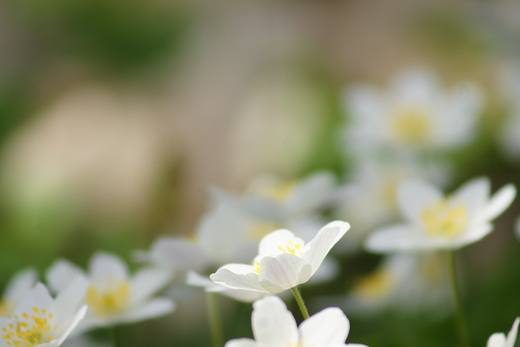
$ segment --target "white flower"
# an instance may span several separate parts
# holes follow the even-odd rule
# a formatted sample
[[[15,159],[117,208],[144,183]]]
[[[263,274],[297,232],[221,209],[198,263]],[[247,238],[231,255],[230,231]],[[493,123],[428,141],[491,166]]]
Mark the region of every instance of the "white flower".
[[[148,252],[140,251],[135,254],[137,260],[149,262],[158,266],[164,267],[172,271],[176,269],[191,270],[202,272],[210,267],[217,267],[232,261],[245,261],[254,256],[258,241],[250,234],[251,228],[249,219],[242,215],[235,209],[225,203],[219,203],[201,219],[196,231],[192,237],[184,237],[164,236],[157,239]]]
[[[304,321],[297,327],[296,322],[291,312],[287,310],[286,306],[282,300],[276,296],[271,296],[258,300],[253,305],[253,311],[251,319],[254,339],[244,338],[229,340],[224,347],[292,347],[344,347],[348,346],[353,347],[360,347],[365,345],[355,344],[344,344],[350,330],[350,324],[348,319],[340,309],[336,307],[329,307],[313,315]]]
[[[79,275],[89,280],[90,284],[84,299],[89,308],[85,319],[80,323],[78,330],[82,331],[99,326],[111,326],[122,323],[130,323],[162,316],[173,311],[175,307],[172,299],[161,297],[152,299],[151,296],[164,287],[171,279],[170,272],[156,268],[147,268],[139,270],[133,277],[129,276],[126,264],[118,257],[112,254],[101,252],[97,252],[91,259],[88,274],[73,264],[65,260],[57,260],[47,273],[47,280],[52,290],[59,290],[74,276]]]
[[[262,239],[259,246],[259,254],[255,259],[253,265],[239,264],[228,264],[217,270],[218,271],[209,277],[215,282],[234,289],[242,289],[268,293],[279,293],[303,283],[307,282],[319,267],[330,250],[347,231],[351,227],[347,222],[335,221],[324,226],[310,243],[306,244],[299,238],[295,237],[293,233],[285,229],[279,229],[269,234]]]
[[[487,347],[513,347],[516,341],[519,323],[520,319],[517,317],[515,320],[511,329],[507,335],[507,337],[502,333],[495,333],[490,336],[487,342]]]
[[[451,148],[465,144],[474,135],[476,118],[481,108],[482,102],[482,96],[478,87],[470,83],[464,83],[449,91],[443,91],[435,74],[426,70],[405,70],[394,79],[389,89],[385,91],[380,91],[368,85],[359,85],[349,88],[346,93],[347,113],[353,118],[346,131],[346,148],[353,149],[355,153],[362,153],[388,147],[395,149],[405,149],[409,150],[424,149]]]
[[[38,276],[36,270],[32,268],[29,268],[16,273],[8,284],[0,300],[0,316],[9,316],[22,298],[33,288],[37,281]]]
[[[362,314],[370,314],[390,307],[398,310],[411,311],[430,309],[429,315],[435,314],[440,315],[448,313],[451,306],[451,290],[448,277],[445,270],[447,266],[445,257],[435,252],[417,254],[401,253],[388,255],[379,267],[372,272],[356,281],[347,298],[345,308],[348,312],[354,310]]]
[[[378,230],[370,236],[366,243],[366,248],[375,252],[386,252],[443,249],[457,249],[481,239],[492,231],[493,227],[490,222],[504,211],[512,202],[516,194],[516,188],[510,184],[503,187],[490,198],[490,182],[485,177],[468,182],[451,195],[446,197],[435,187],[420,181],[409,181],[400,186],[398,193],[398,201],[400,208],[408,223],[396,225]]]
[[[62,291],[53,299],[44,285],[39,283],[22,299],[10,317],[0,317],[0,326],[1,331],[0,347],[24,347],[39,346],[52,347],[60,345],[83,317],[87,309],[86,305],[80,306],[88,284],[83,278],[77,277]]]

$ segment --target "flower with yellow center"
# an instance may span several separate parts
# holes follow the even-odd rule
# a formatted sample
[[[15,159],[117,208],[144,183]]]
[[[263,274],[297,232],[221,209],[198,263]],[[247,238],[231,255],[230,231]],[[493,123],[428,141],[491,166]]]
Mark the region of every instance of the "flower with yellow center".
[[[62,286],[66,285],[71,278],[78,275],[88,279],[90,284],[84,298],[89,308],[85,318],[78,327],[77,331],[84,331],[96,327],[117,325],[123,323],[130,323],[153,318],[167,314],[174,310],[174,304],[170,298],[161,297],[152,299],[152,295],[164,287],[171,280],[171,273],[167,270],[156,268],[145,268],[137,272],[134,276],[130,277],[125,263],[115,255],[103,252],[97,252],[91,259],[88,274],[73,264],[63,259],[57,260],[47,272],[47,280],[53,290],[59,290]]]
[[[408,220],[408,224],[401,224],[380,229],[370,236],[366,243],[367,249],[376,252],[411,251],[418,250],[451,249],[457,249],[481,239],[492,231],[493,227],[490,222],[502,213],[512,202],[516,194],[516,189],[512,184],[507,185],[490,197],[490,182],[485,177],[468,182],[451,195],[446,197],[435,187],[420,181],[409,181],[402,184],[398,191],[398,200],[401,211]]]
[[[232,339],[225,344],[225,347],[261,347],[266,346],[289,347],[366,347],[365,345],[357,344],[344,344],[350,330],[350,324],[348,319],[340,309],[336,307],[329,307],[313,315],[305,320],[297,327],[296,322],[291,312],[287,310],[286,306],[282,300],[276,296],[269,296],[254,302],[251,320],[254,340],[249,338]]]
[[[16,273],[6,287],[2,296],[0,299],[0,316],[10,316],[13,310],[17,305],[21,298],[24,296],[33,288],[37,281],[38,276],[36,270],[32,268],[29,268]]]
[[[475,133],[475,124],[483,103],[482,93],[479,87],[472,83],[463,83],[449,90],[443,88],[437,76],[431,71],[424,69],[408,69],[396,75],[388,88],[381,90],[369,85],[361,84],[350,86],[345,93],[346,112],[351,118],[344,132],[345,146],[349,153],[363,156],[368,152],[379,152],[380,148],[411,151],[455,148],[469,142]]]
[[[88,285],[86,280],[77,276],[68,286],[53,299],[44,285],[39,283],[22,299],[9,317],[0,317],[0,346],[7,347],[26,347],[41,346],[52,347],[60,345],[84,316],[87,309],[85,305],[81,306],[83,296]]]
[[[254,260],[252,265],[242,264],[226,264],[209,277],[216,283],[234,289],[240,289],[266,293],[279,293],[303,283],[307,282],[318,269],[330,250],[347,231],[351,227],[347,222],[336,221],[328,224],[319,231],[313,240],[306,244],[289,230],[281,229],[274,231],[263,238],[259,245],[259,254]]]

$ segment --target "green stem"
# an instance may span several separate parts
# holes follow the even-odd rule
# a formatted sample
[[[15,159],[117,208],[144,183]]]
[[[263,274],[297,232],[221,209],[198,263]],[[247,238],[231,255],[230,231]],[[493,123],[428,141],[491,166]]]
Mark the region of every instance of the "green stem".
[[[113,346],[114,347],[122,347],[120,337],[118,333],[118,327],[116,326],[114,326],[110,328],[110,334]]]
[[[218,301],[218,294],[211,292],[206,292],[207,305],[208,309],[208,318],[211,332],[213,347],[220,347],[224,346],[224,340],[223,331]]]
[[[449,250],[447,254],[448,254],[448,261],[450,277],[453,293],[455,309],[455,318],[457,323],[458,329],[459,339],[462,346],[469,346],[469,337],[465,318],[462,305],[460,289],[457,278],[457,272],[455,254],[455,250]]]
[[[305,319],[309,318],[309,314],[305,304],[298,288],[296,286],[292,288],[291,289],[302,314],[303,318]]]

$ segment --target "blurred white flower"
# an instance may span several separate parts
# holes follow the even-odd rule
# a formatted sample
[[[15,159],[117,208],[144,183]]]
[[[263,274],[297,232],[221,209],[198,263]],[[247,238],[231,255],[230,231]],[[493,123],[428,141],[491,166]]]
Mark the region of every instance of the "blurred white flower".
[[[265,236],[260,243],[258,255],[254,260],[253,265],[239,264],[226,264],[209,277],[216,283],[235,289],[241,289],[267,293],[279,293],[303,283],[307,282],[318,269],[330,250],[347,231],[351,227],[347,222],[335,221],[323,227],[312,241],[307,244],[288,230],[284,229],[277,230]]]
[[[491,232],[493,228],[490,222],[504,211],[512,202],[516,194],[516,188],[510,184],[506,185],[490,198],[490,181],[486,178],[480,178],[467,182],[450,196],[445,197],[436,187],[421,181],[410,181],[401,185],[398,191],[398,201],[401,211],[409,223],[391,226],[378,230],[367,239],[366,248],[371,251],[384,252],[447,249],[457,249],[481,239]]]
[[[401,72],[392,82],[388,90],[381,91],[369,85],[356,85],[348,88],[345,93],[345,100],[348,115],[352,117],[345,134],[347,148],[355,153],[362,154],[383,148],[404,149],[408,151],[414,151],[418,149],[440,149],[457,147],[465,144],[474,136],[476,119],[483,103],[483,97],[479,88],[472,83],[464,83],[451,90],[447,91],[442,88],[438,79],[432,72],[426,70],[412,69]]]
[[[42,346],[51,347],[61,345],[78,323],[84,316],[87,309],[85,305],[81,306],[83,297],[88,286],[88,282],[81,277],[77,277],[70,282],[68,286],[53,299],[44,285],[39,283],[20,301],[10,317],[0,317],[0,328],[2,332],[0,345],[7,347],[18,346],[22,347]]]
[[[386,257],[380,266],[371,273],[357,280],[348,295],[346,302],[345,309],[349,311],[354,310],[361,314],[368,314],[381,311],[387,308],[392,308],[403,311],[415,311],[425,309],[430,309],[429,314],[441,315],[448,312],[451,307],[451,290],[446,270],[448,265],[444,256],[435,252],[422,254],[393,254]]]
[[[376,228],[399,219],[399,208],[397,202],[397,189],[401,183],[414,177],[421,177],[427,179],[431,179],[442,186],[448,180],[447,167],[440,162],[432,163],[426,167],[414,162],[402,162],[390,160],[375,160],[371,158],[365,158],[354,165],[347,179],[349,189],[347,195],[335,210],[335,216],[339,219],[348,220],[353,227],[351,231],[340,241],[335,249],[337,251],[358,250],[364,241],[366,236]]]
[[[224,347],[262,347],[267,346],[336,347],[360,347],[366,345],[356,344],[344,344],[350,329],[350,324],[348,319],[340,309],[336,307],[329,307],[313,315],[305,320],[297,327],[295,319],[282,300],[276,296],[270,296],[259,300],[253,304],[253,312],[251,317],[251,321],[254,339],[247,338],[233,339],[226,343]]]
[[[517,317],[514,322],[512,327],[510,331],[508,332],[507,337],[502,333],[495,333],[490,336],[487,342],[487,347],[513,347],[516,341],[519,323],[520,323],[520,318]]]
[[[0,316],[10,316],[13,310],[18,304],[23,297],[34,287],[37,281],[38,276],[36,270],[32,268],[27,268],[29,269],[22,270],[15,274],[9,283],[8,283],[0,300]]]
[[[164,297],[152,298],[152,296],[164,287],[171,279],[171,272],[157,268],[143,268],[130,278],[126,264],[117,256],[103,252],[97,252],[91,259],[88,274],[67,260],[60,259],[56,261],[47,272],[47,280],[52,290],[58,291],[64,286],[75,276],[81,276],[87,279],[90,284],[84,298],[89,308],[85,318],[78,327],[77,331],[84,331],[96,327],[105,326],[111,326],[123,323],[130,323],[162,316],[171,312],[176,308],[171,299]]]

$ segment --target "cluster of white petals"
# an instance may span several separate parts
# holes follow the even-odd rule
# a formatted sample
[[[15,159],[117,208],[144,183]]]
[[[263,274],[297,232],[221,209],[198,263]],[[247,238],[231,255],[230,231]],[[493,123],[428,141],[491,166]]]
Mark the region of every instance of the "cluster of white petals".
[[[495,333],[490,336],[487,342],[487,347],[513,347],[516,341],[520,319],[518,316],[515,320],[511,329],[506,336],[502,333]]]
[[[130,277],[125,263],[118,256],[103,252],[97,252],[91,259],[88,273],[66,260],[62,259],[56,260],[47,273],[47,280],[51,289],[58,292],[69,283],[74,277],[79,276],[88,281],[89,287],[84,296],[84,300],[88,306],[88,312],[76,331],[81,332],[97,327],[111,326],[123,323],[130,323],[157,317],[170,313],[175,309],[174,303],[170,298],[162,297],[151,298],[171,280],[171,272],[158,268],[143,268]]]
[[[34,286],[36,284],[38,276],[36,270],[32,268],[27,268],[29,269],[22,270],[15,274],[11,280],[6,287],[0,301],[0,316],[9,316],[20,301]]]
[[[251,319],[254,339],[245,338],[229,340],[224,347],[285,347],[289,346],[310,347],[360,347],[367,346],[359,344],[344,344],[350,329],[349,321],[343,312],[338,307],[329,307],[313,315],[307,319],[298,327],[294,318],[291,312],[287,310],[286,306],[281,299],[275,296],[269,296],[253,303],[254,308]]]
[[[398,202],[402,213],[407,220],[407,224],[400,224],[380,229],[370,236],[366,243],[366,249],[375,252],[387,252],[444,249],[457,249],[481,239],[490,233],[493,229],[491,221],[503,212],[512,202],[516,194],[516,188],[510,184],[505,186],[490,197],[490,181],[485,178],[479,178],[466,183],[451,195],[446,198],[436,187],[421,181],[409,181],[402,184],[398,191]]]

